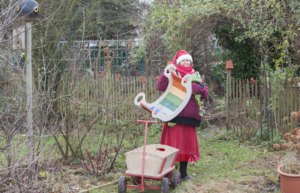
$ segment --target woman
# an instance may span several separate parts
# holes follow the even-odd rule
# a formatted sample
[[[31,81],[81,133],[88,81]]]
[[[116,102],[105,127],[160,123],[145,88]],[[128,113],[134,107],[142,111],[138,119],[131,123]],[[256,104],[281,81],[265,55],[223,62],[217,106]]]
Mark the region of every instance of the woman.
[[[208,97],[209,93],[207,88],[202,81],[200,76],[192,75],[192,94],[190,99],[187,105],[177,117],[168,122],[164,123],[163,129],[161,137],[160,144],[168,145],[173,147],[179,149],[179,153],[176,161],[180,163],[180,167],[181,179],[184,180],[192,179],[192,177],[187,174],[187,163],[199,160],[200,158],[196,131],[195,127],[199,127],[202,118],[199,113],[199,106],[195,99],[195,94],[201,94],[201,101]],[[173,63],[176,67],[177,74],[179,73],[182,78],[187,74],[194,74],[196,73],[192,65],[193,61],[191,55],[184,50],[179,50],[175,56]],[[166,91],[168,84],[168,78],[162,74],[159,79],[157,85],[157,90],[162,91]],[[169,67],[168,71],[170,73],[175,71],[175,67]]]

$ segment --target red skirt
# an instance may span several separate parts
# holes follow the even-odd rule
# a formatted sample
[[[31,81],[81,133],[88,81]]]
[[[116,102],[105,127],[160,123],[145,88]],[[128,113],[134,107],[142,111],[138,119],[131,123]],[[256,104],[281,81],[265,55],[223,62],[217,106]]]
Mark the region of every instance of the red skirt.
[[[196,131],[195,126],[178,124],[178,122],[174,127],[170,127],[169,128],[168,123],[164,123],[163,129],[161,137],[160,144],[162,144],[170,146],[179,149],[179,153],[176,161],[179,162],[184,161],[191,162],[195,161],[200,160],[199,150]]]

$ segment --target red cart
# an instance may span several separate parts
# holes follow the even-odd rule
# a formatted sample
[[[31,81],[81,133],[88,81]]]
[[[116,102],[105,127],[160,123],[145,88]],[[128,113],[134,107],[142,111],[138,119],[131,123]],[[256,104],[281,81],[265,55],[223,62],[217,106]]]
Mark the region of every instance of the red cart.
[[[145,127],[144,146],[138,148],[126,153],[126,158],[127,168],[126,175],[131,176],[133,184],[127,184],[127,178],[124,176],[120,176],[118,184],[118,193],[125,193],[128,188],[139,188],[141,193],[146,189],[161,189],[161,193],[165,193],[169,192],[169,187],[175,188],[176,186],[180,185],[181,181],[181,174],[178,172],[174,172],[171,176],[171,173],[175,168],[174,164],[176,160],[179,150],[175,148],[169,146],[158,144],[146,145],[147,135],[147,130],[148,124],[152,123],[156,123],[156,121],[151,121],[137,120],[138,123],[145,123]],[[161,182],[161,186],[154,186],[146,185],[145,179],[160,180]]]

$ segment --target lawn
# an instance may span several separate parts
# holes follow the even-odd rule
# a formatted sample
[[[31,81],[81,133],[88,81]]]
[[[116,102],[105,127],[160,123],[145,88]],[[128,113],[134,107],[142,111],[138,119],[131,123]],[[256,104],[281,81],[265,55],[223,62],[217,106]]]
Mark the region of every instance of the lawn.
[[[282,152],[269,152],[264,148],[260,148],[239,143],[233,136],[227,135],[225,129],[213,128],[198,131],[198,137],[200,153],[201,157],[200,161],[192,163],[188,165],[188,172],[194,179],[184,182],[177,188],[170,192],[201,192],[205,193],[224,192],[280,192],[277,169],[278,164],[277,161]],[[109,185],[88,191],[93,193],[104,192],[117,192],[117,183]],[[104,183],[102,184],[114,182],[118,179],[118,177],[124,174],[125,168],[124,170],[117,173]],[[154,136],[154,140],[149,139],[148,142],[157,143],[159,138],[159,134]],[[146,190],[145,193],[151,193],[160,192],[160,190]],[[127,189],[128,192],[139,192],[139,189]]]
[[[259,146],[252,146],[247,143],[240,143],[230,132],[226,132],[225,128],[216,127],[212,127],[204,130],[197,130],[201,160],[188,165],[188,172],[194,179],[183,182],[181,185],[170,192],[201,192],[205,193],[226,192],[280,192],[277,169],[279,158],[286,153],[275,151],[269,152],[266,148]],[[126,170],[126,161],[124,153],[133,149],[135,145],[126,140],[122,149],[121,153],[117,158],[112,171],[105,175],[95,175],[91,173],[91,166],[88,160],[83,161],[79,159],[74,160],[69,166],[62,163],[57,147],[53,149],[55,155],[49,162],[50,166],[47,169],[39,171],[39,175],[35,185],[40,187],[47,192],[88,192],[92,193],[109,192],[117,192],[117,182],[120,176],[123,176]],[[91,152],[96,152],[102,138],[94,131],[87,137],[88,141],[84,144],[83,149],[87,149]],[[160,125],[151,125],[148,129],[148,135],[147,144],[154,144],[159,143],[161,131]],[[47,142],[45,150],[49,149],[55,143],[52,137]],[[140,147],[143,142],[143,136],[141,132],[137,143]],[[161,190],[146,190],[145,193],[157,193]],[[139,189],[127,189],[128,192],[139,192]],[[113,142],[116,139],[113,137],[108,140]],[[148,183],[153,184],[158,182],[147,181]],[[60,136],[58,140],[63,140]],[[178,162],[174,165],[178,167]],[[4,187],[5,191],[9,187]],[[133,132],[130,129],[129,133]]]

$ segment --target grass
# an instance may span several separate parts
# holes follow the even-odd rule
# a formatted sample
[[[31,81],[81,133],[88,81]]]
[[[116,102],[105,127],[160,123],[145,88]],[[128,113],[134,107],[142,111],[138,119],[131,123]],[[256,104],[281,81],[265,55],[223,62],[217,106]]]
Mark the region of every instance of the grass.
[[[28,143],[27,136],[23,134],[18,134],[13,136],[13,140],[11,142],[11,150],[12,154],[16,153],[19,160],[25,158],[23,157],[28,155]],[[49,151],[55,143],[55,141],[53,137],[47,137],[40,139],[41,141],[41,145],[43,146],[45,145],[44,149],[42,151],[41,155],[47,154],[48,152],[46,151]],[[3,156],[6,154],[2,154],[0,157],[0,162],[4,163],[4,165],[7,164],[7,161],[5,157]],[[6,140],[3,140],[1,146],[6,146]],[[36,142],[36,146],[37,148],[37,144]]]
[[[225,129],[213,128],[197,131],[201,159],[197,162],[189,163],[188,168],[188,173],[195,179],[184,182],[177,188],[170,192],[201,192],[205,193],[226,192],[268,192],[272,191],[275,192],[278,190],[277,157],[278,153],[266,151],[255,146],[251,146],[240,143],[232,135],[226,135]],[[119,177],[124,175],[126,168],[126,161],[124,153],[134,148],[130,141],[125,141],[122,152],[118,157],[114,166],[114,171],[102,177],[90,176],[85,170],[80,160],[77,166],[74,161],[73,165],[67,166],[62,165],[59,173],[50,173],[46,181],[50,179],[56,179],[48,184],[47,190],[55,189],[60,192],[66,192],[75,191],[84,190],[117,181]],[[98,135],[96,129],[87,135],[83,148],[95,153],[98,150],[101,139],[106,143],[116,141],[113,133],[109,139],[103,139]],[[160,142],[161,129],[156,124],[148,128],[148,135],[147,144],[155,144]],[[104,192],[117,192],[117,182],[97,189],[90,190],[89,192],[97,193]],[[47,146],[46,150],[56,142],[51,137],[47,142]],[[146,190],[145,193],[157,193],[161,190]],[[143,136],[141,134],[138,145],[143,145]],[[58,150],[54,148],[55,157],[60,157]],[[127,192],[139,192],[139,189],[128,189]],[[76,141],[76,137],[73,137],[72,142]],[[58,140],[62,140],[61,135]],[[178,163],[174,164],[178,167]],[[132,131],[131,129],[128,134]]]
[[[225,129],[211,129],[198,132],[198,139],[201,159],[197,162],[189,163],[188,168],[188,173],[195,179],[184,182],[177,188],[170,192],[201,192],[205,193],[226,192],[261,192],[265,190],[271,190],[274,192],[278,191],[278,180],[276,152],[269,152],[264,149],[259,149],[254,146],[246,146],[240,143],[231,136],[227,136],[225,133]],[[93,193],[104,192],[117,192],[117,184],[116,184],[89,191]],[[160,190],[145,190],[145,193],[153,193],[160,192]],[[139,192],[139,189],[127,189],[128,192]],[[123,175],[119,173],[114,177],[114,181],[118,175]]]

